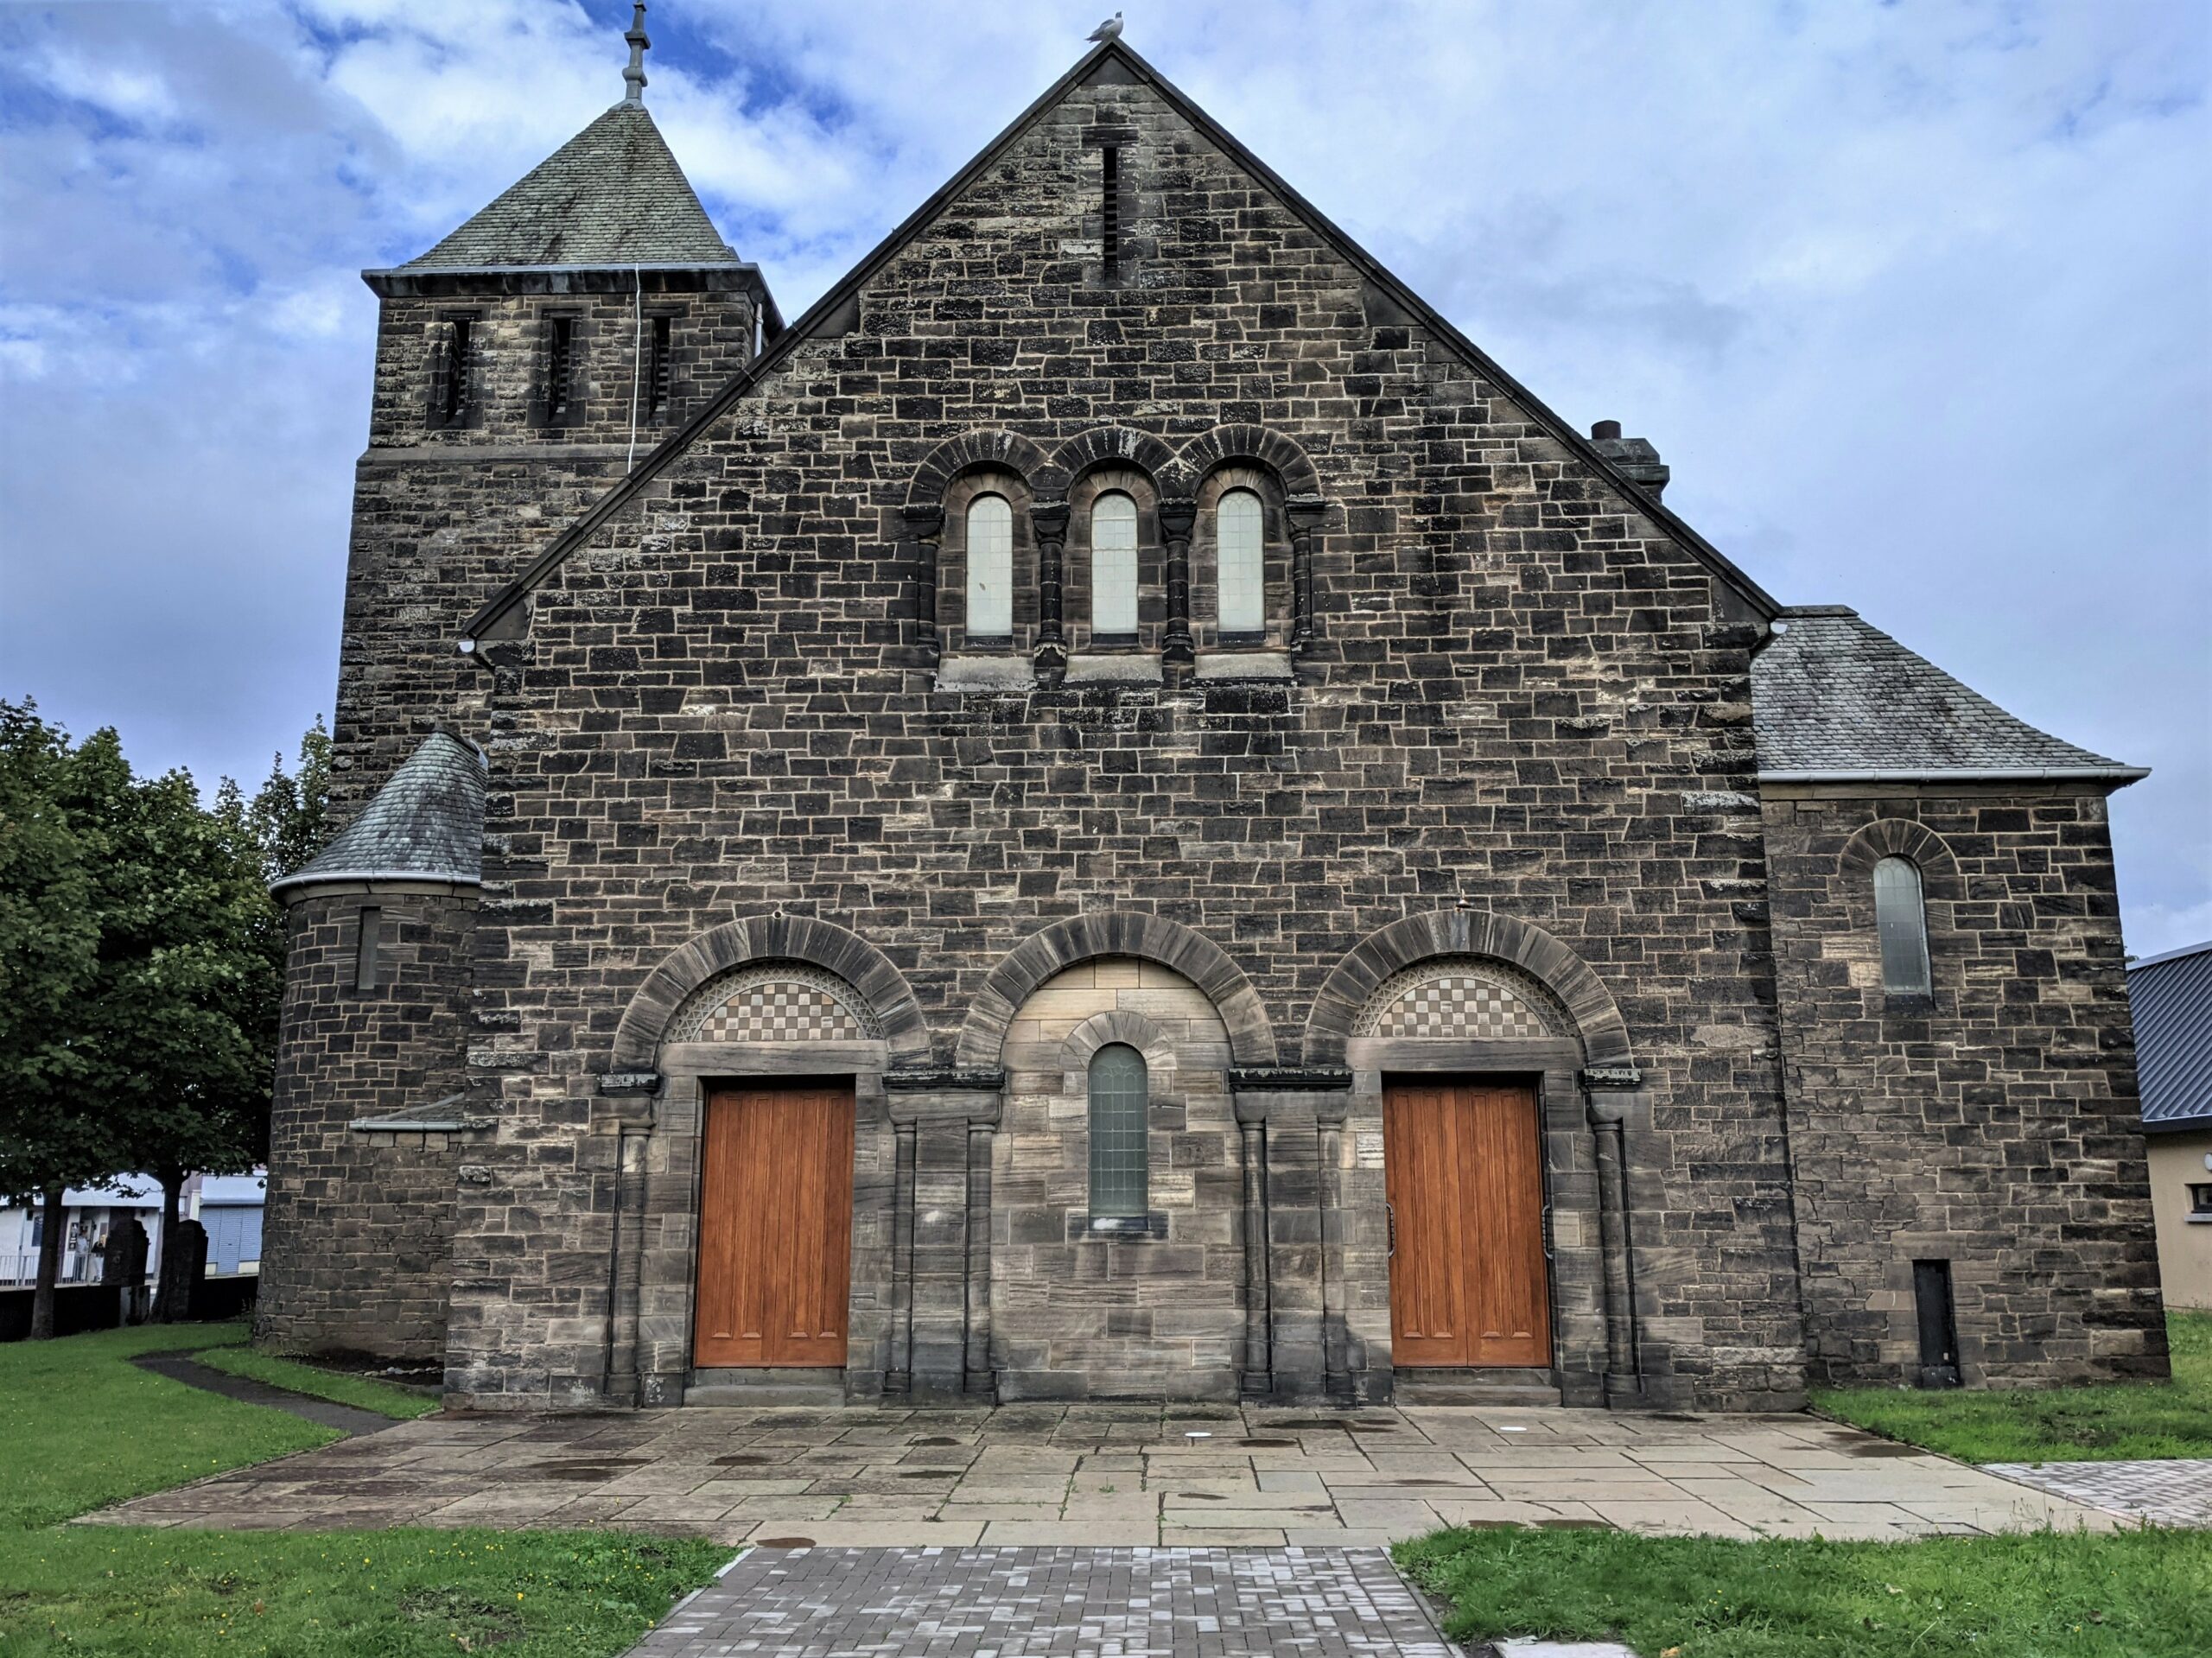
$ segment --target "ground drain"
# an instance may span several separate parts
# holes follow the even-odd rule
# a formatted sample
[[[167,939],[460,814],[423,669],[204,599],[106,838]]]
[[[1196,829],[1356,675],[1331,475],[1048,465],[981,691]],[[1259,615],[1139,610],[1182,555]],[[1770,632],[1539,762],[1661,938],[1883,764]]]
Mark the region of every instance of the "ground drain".
[[[714,1458],[709,1465],[719,1467],[758,1466],[770,1464],[771,1458],[760,1453],[734,1453]]]
[[[585,1483],[598,1483],[616,1478],[626,1471],[646,1465],[643,1459],[606,1459],[595,1461],[556,1461],[539,1464],[523,1471],[528,1475],[537,1479]]]
[[[765,1548],[788,1549],[810,1548],[815,1546],[812,1539],[801,1536],[789,1536],[754,1540],[754,1546]]]

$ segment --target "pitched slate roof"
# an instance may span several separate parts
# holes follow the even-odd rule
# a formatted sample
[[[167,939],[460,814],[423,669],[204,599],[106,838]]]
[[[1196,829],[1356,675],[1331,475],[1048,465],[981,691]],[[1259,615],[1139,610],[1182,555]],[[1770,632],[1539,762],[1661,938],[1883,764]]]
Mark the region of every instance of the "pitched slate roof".
[[[481,884],[481,845],[486,765],[480,750],[448,733],[435,732],[399,766],[356,818],[321,853],[302,867],[271,884],[272,893],[321,883],[394,880]]]
[[[1783,609],[1777,619],[1777,634],[1753,659],[1754,729],[1762,781],[1802,781],[1957,777],[2069,778],[2127,783],[2148,773],[2066,742],[2013,716],[1840,605]]]
[[[617,103],[467,222],[402,270],[420,270],[525,266],[735,265],[739,257],[721,238],[643,104]]]
[[[2132,963],[2128,975],[2128,991],[2135,1035],[2142,1121],[2147,1128],[2212,1128],[2212,942]]]
[[[1379,301],[1402,310],[1529,415],[1531,420],[1674,537],[1763,618],[1775,613],[1779,602],[1623,468],[1520,383],[1126,43],[1118,37],[1092,48],[827,292],[693,416],[605,492],[463,626],[462,649],[484,638],[534,588],[693,446],[702,435],[778,369],[804,343],[852,314],[867,283],[1070,92],[1092,80],[1147,86],[1176,113],[1313,230],[1327,247],[1360,273]]]

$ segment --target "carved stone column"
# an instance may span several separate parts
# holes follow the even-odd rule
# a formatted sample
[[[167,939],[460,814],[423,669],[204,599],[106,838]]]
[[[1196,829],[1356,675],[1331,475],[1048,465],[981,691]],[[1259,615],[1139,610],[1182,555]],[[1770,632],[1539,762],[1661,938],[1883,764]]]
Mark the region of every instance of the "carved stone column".
[[[990,1134],[999,1121],[1005,1081],[1003,1072],[923,1068],[887,1071],[883,1077],[888,1108],[897,1134],[899,1175],[893,1287],[895,1312],[903,1316],[904,1394],[913,1401],[949,1401],[995,1392],[990,1362]],[[894,1391],[893,1378],[887,1377],[886,1394]]]
[[[906,530],[899,544],[902,559],[911,581],[917,624],[916,643],[925,666],[935,666],[938,655],[937,599],[940,542],[945,517],[942,505],[909,505],[901,511]]]
[[[1314,542],[1326,511],[1326,501],[1316,496],[1291,497],[1285,504],[1285,518],[1292,543],[1293,622],[1290,642],[1294,651],[1304,649],[1317,638],[1317,629],[1313,563]]]
[[[1049,689],[1059,687],[1065,677],[1067,656],[1063,619],[1064,551],[1071,511],[1065,500],[1033,504],[1031,517],[1039,551],[1039,618],[1038,641],[1033,656],[1038,681]]]
[[[970,1119],[968,1127],[967,1261],[965,1351],[963,1388],[968,1394],[990,1400],[995,1397],[995,1378],[991,1359],[991,1284],[992,1147],[996,1120]]]
[[[1242,1143],[1245,1329],[1244,1356],[1239,1390],[1243,1396],[1263,1396],[1273,1393],[1271,1282],[1267,1169],[1267,1138],[1265,1107],[1251,1110],[1240,1100],[1236,1110]]]
[[[1165,545],[1167,612],[1162,655],[1163,665],[1170,683],[1180,683],[1195,662],[1195,648],[1191,623],[1189,546],[1197,513],[1197,502],[1188,499],[1163,500],[1159,506],[1159,520]]]
[[[894,1173],[893,1177],[890,1352],[884,1384],[885,1395],[906,1396],[912,1392],[913,1293],[914,1196],[918,1124],[913,1120],[894,1121]]]
[[[1353,1397],[1349,1337],[1348,1302],[1344,1267],[1344,1220],[1341,1160],[1346,1101],[1317,1113],[1317,1155],[1322,1273],[1322,1343],[1325,1395],[1334,1401],[1348,1401]]]
[[[1633,1096],[1624,1093],[1592,1090],[1586,1115],[1594,1136],[1599,1191],[1599,1222],[1603,1265],[1607,1357],[1603,1388],[1610,1408],[1636,1408],[1643,1402],[1638,1363],[1632,1231],[1628,1188],[1624,1127]]]

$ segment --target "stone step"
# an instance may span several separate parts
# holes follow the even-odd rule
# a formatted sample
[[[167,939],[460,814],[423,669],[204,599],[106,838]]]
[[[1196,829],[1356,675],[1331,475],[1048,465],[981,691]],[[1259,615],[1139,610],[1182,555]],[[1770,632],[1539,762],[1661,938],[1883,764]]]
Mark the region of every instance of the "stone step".
[[[1548,1371],[1525,1368],[1401,1368],[1395,1372],[1393,1402],[1400,1406],[1558,1407],[1561,1402],[1560,1392]]]
[[[683,1393],[686,1407],[842,1406],[845,1402],[844,1371],[836,1369],[768,1368],[765,1369],[711,1369],[695,1371]]]

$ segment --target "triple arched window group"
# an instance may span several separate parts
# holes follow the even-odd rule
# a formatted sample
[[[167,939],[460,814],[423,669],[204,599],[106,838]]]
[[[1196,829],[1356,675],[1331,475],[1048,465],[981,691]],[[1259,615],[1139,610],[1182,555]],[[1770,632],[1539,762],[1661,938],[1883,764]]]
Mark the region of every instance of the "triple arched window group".
[[[1071,572],[1071,583],[1088,594],[1088,615],[1068,615],[1069,623],[1087,623],[1089,643],[1103,647],[1139,644],[1144,577],[1138,502],[1128,490],[1109,487],[1090,499],[1076,556],[1088,559],[1087,569]],[[1268,622],[1268,507],[1256,489],[1237,485],[1223,490],[1212,502],[1211,621],[1220,644],[1259,644],[1266,638]],[[1005,494],[987,489],[971,498],[965,511],[965,592],[962,621],[969,644],[1012,640],[1016,626],[1016,580],[1014,505]]]

